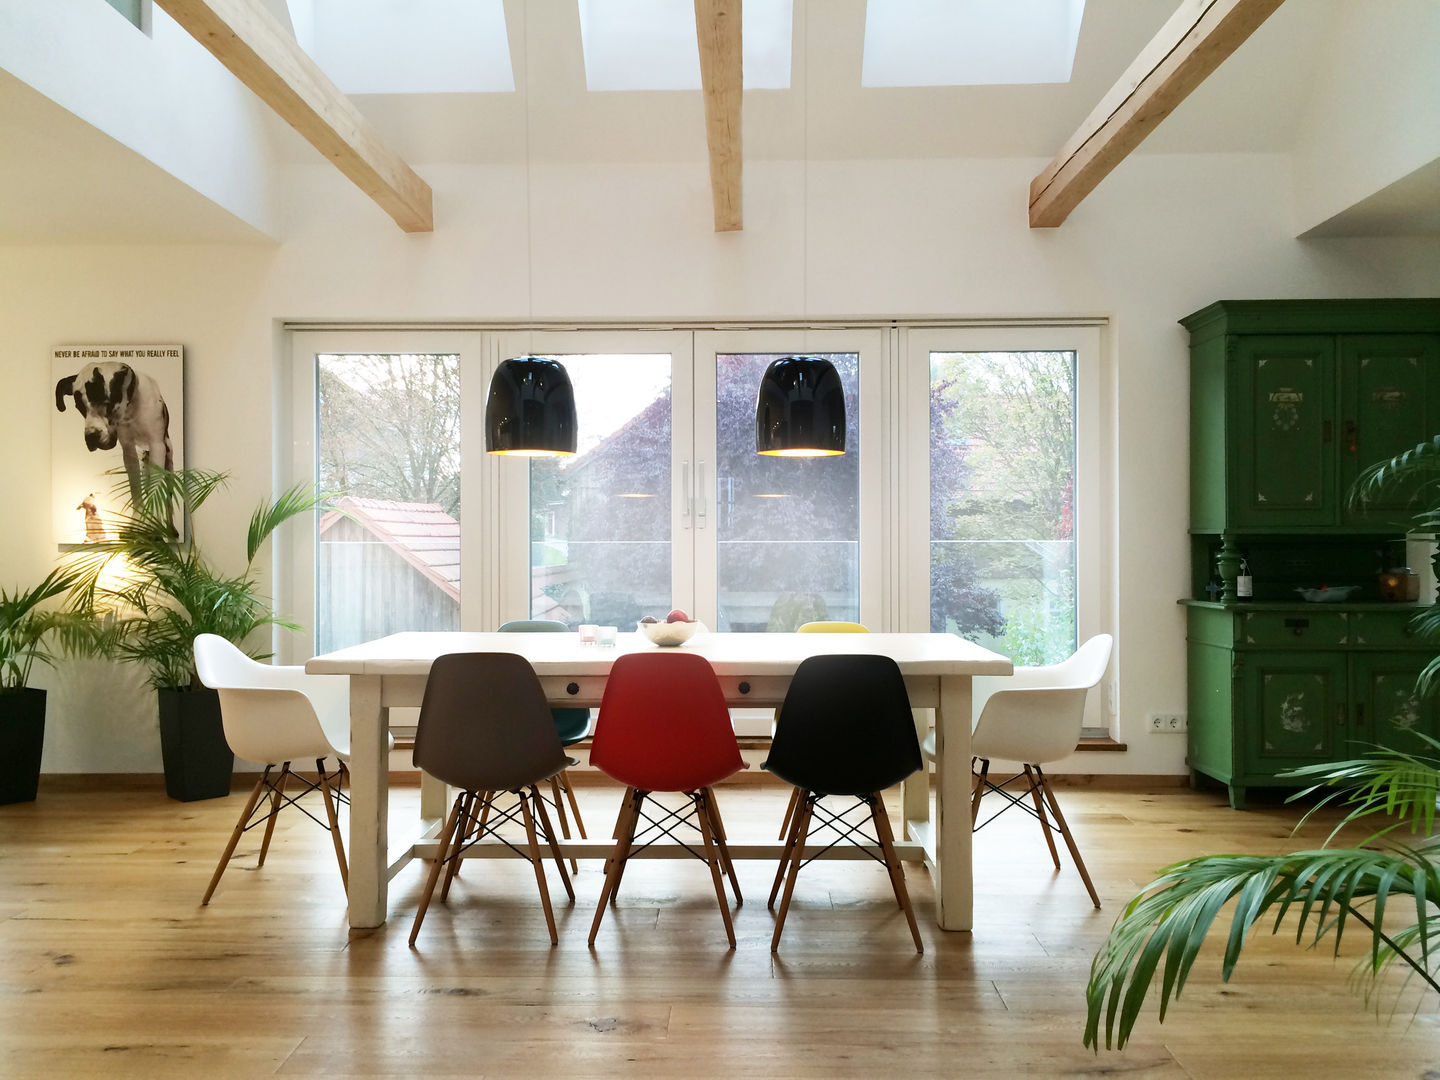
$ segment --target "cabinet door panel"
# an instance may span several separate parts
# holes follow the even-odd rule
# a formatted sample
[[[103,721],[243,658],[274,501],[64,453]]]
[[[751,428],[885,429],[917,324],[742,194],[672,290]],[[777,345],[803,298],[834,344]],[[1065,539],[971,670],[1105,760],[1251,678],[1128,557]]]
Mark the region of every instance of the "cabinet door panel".
[[[1440,339],[1424,335],[1368,335],[1343,337],[1340,342],[1341,422],[1338,438],[1340,482],[1345,493],[1362,469],[1414,447],[1434,434],[1429,425],[1435,408],[1429,400],[1427,372],[1440,358]],[[1404,521],[1408,516],[1413,489],[1397,488],[1367,502],[1365,510],[1347,508],[1342,516],[1347,521]]]
[[[1246,754],[1247,773],[1268,774],[1289,767],[1332,760],[1338,756],[1348,728],[1346,701],[1346,661],[1344,653],[1313,653],[1306,655],[1260,652],[1244,656],[1242,681],[1247,715]]]
[[[1440,732],[1440,707],[1434,699],[1422,701],[1416,689],[1417,678],[1430,658],[1426,653],[1355,655],[1352,660],[1355,719],[1355,744],[1344,750],[1347,756],[1360,754],[1377,744],[1414,753],[1429,754],[1429,747],[1409,732],[1418,731],[1435,738]]]
[[[1235,525],[1267,527],[1330,525],[1336,523],[1334,426],[1335,362],[1333,337],[1276,335],[1239,338],[1235,351],[1235,437],[1230,453],[1232,516]]]

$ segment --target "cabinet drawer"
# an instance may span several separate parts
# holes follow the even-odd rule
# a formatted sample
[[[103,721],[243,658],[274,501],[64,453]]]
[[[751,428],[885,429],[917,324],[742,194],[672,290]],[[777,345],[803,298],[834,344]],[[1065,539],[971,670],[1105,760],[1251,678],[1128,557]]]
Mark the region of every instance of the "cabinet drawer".
[[[1427,643],[1418,637],[1412,625],[1413,616],[1418,613],[1413,608],[1401,611],[1387,612],[1355,612],[1350,614],[1351,645],[1394,648],[1434,648],[1433,643]]]
[[[1293,612],[1253,613],[1243,615],[1242,640],[1248,645],[1307,648],[1342,646],[1348,643],[1348,613],[1330,612],[1325,613]]]

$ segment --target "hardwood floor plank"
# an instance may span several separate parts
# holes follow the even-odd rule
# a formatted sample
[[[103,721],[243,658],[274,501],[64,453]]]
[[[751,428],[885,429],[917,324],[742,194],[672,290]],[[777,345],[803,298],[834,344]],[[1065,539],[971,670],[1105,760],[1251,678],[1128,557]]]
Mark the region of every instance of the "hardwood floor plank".
[[[732,908],[738,948],[729,951],[704,864],[642,859],[629,868],[593,951],[585,943],[603,876],[600,862],[581,862],[572,906],[553,888],[559,945],[552,949],[528,864],[493,860],[468,862],[445,903],[433,903],[415,950],[405,944],[424,868],[409,866],[391,884],[391,922],[379,932],[350,938],[335,859],[324,832],[302,818],[281,819],[264,869],[254,869],[259,840],[248,835],[208,909],[198,902],[243,797],[180,805],[151,790],[45,791],[36,803],[0,809],[0,1075],[16,1079],[66,1077],[581,1077],[1088,1077],[1112,1072],[1142,1078],[1429,1077],[1440,1075],[1440,1024],[1435,1001],[1408,990],[1397,1021],[1386,1027],[1345,984],[1363,942],[1349,937],[1340,961],[1264,933],[1253,938],[1230,984],[1219,983],[1220,949],[1204,950],[1181,1000],[1162,1027],[1149,1011],[1124,1054],[1093,1054],[1080,1046],[1090,959],[1126,900],[1163,865],[1206,851],[1285,852],[1319,843],[1327,821],[1290,835],[1300,811],[1280,804],[1237,815],[1214,792],[1114,790],[1090,787],[1058,791],[1105,907],[1095,912],[1065,852],[1057,874],[1035,823],[1011,813],[976,835],[976,932],[948,935],[934,925],[934,895],[923,867],[904,869],[927,951],[917,956],[882,865],[814,862],[801,872],[780,953],[770,954],[769,863],[737,863],[745,904]],[[772,836],[784,811],[786,788],[753,784],[720,789],[728,835],[738,842]],[[614,820],[616,792],[589,784],[576,790],[587,821]],[[393,792],[397,825],[418,807],[418,790]]]

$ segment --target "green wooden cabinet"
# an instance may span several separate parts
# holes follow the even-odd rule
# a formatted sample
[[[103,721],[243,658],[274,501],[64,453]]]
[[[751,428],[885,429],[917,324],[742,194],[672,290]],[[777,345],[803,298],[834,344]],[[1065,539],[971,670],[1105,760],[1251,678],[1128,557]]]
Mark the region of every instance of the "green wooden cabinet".
[[[1376,744],[1419,749],[1410,729],[1440,735],[1438,709],[1415,696],[1415,680],[1436,649],[1416,639],[1409,624],[1419,605],[1379,603],[1376,581],[1413,513],[1406,491],[1359,505],[1348,495],[1364,468],[1440,434],[1440,299],[1407,300],[1220,301],[1180,321],[1190,331],[1192,594],[1188,603],[1189,762],[1192,769],[1228,784],[1233,806],[1243,806],[1247,787],[1278,784],[1276,775],[1291,768],[1356,756]],[[1298,602],[1299,588],[1357,585],[1349,603],[1323,605]],[[1255,574],[1255,596],[1241,600],[1235,585],[1242,556]]]
[[[1407,732],[1417,729],[1433,736],[1440,730],[1440,710],[1433,701],[1422,703],[1415,692],[1416,677],[1434,653],[1434,647],[1406,633],[1418,605],[1347,605],[1347,611],[1317,611],[1315,605],[1188,603],[1190,766],[1228,785],[1232,806],[1243,808],[1248,787],[1282,785],[1276,774],[1297,767],[1358,756],[1377,745],[1420,751],[1423,745]]]
[[[1376,532],[1404,529],[1404,498],[1359,509],[1349,506],[1346,496],[1359,471],[1440,432],[1440,300],[1402,301],[1222,301],[1180,321],[1191,331],[1191,532],[1323,532],[1339,527]]]

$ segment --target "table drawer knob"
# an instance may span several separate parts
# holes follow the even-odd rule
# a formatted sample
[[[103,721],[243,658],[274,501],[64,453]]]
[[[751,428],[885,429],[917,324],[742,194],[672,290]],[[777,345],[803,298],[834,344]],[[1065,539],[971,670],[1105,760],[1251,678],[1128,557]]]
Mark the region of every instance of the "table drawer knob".
[[[567,694],[573,696],[578,694],[580,688],[577,682],[571,682],[567,684],[566,689]]]
[[[738,691],[743,695],[748,695],[751,690],[751,684],[747,681],[743,681],[738,684]]]

